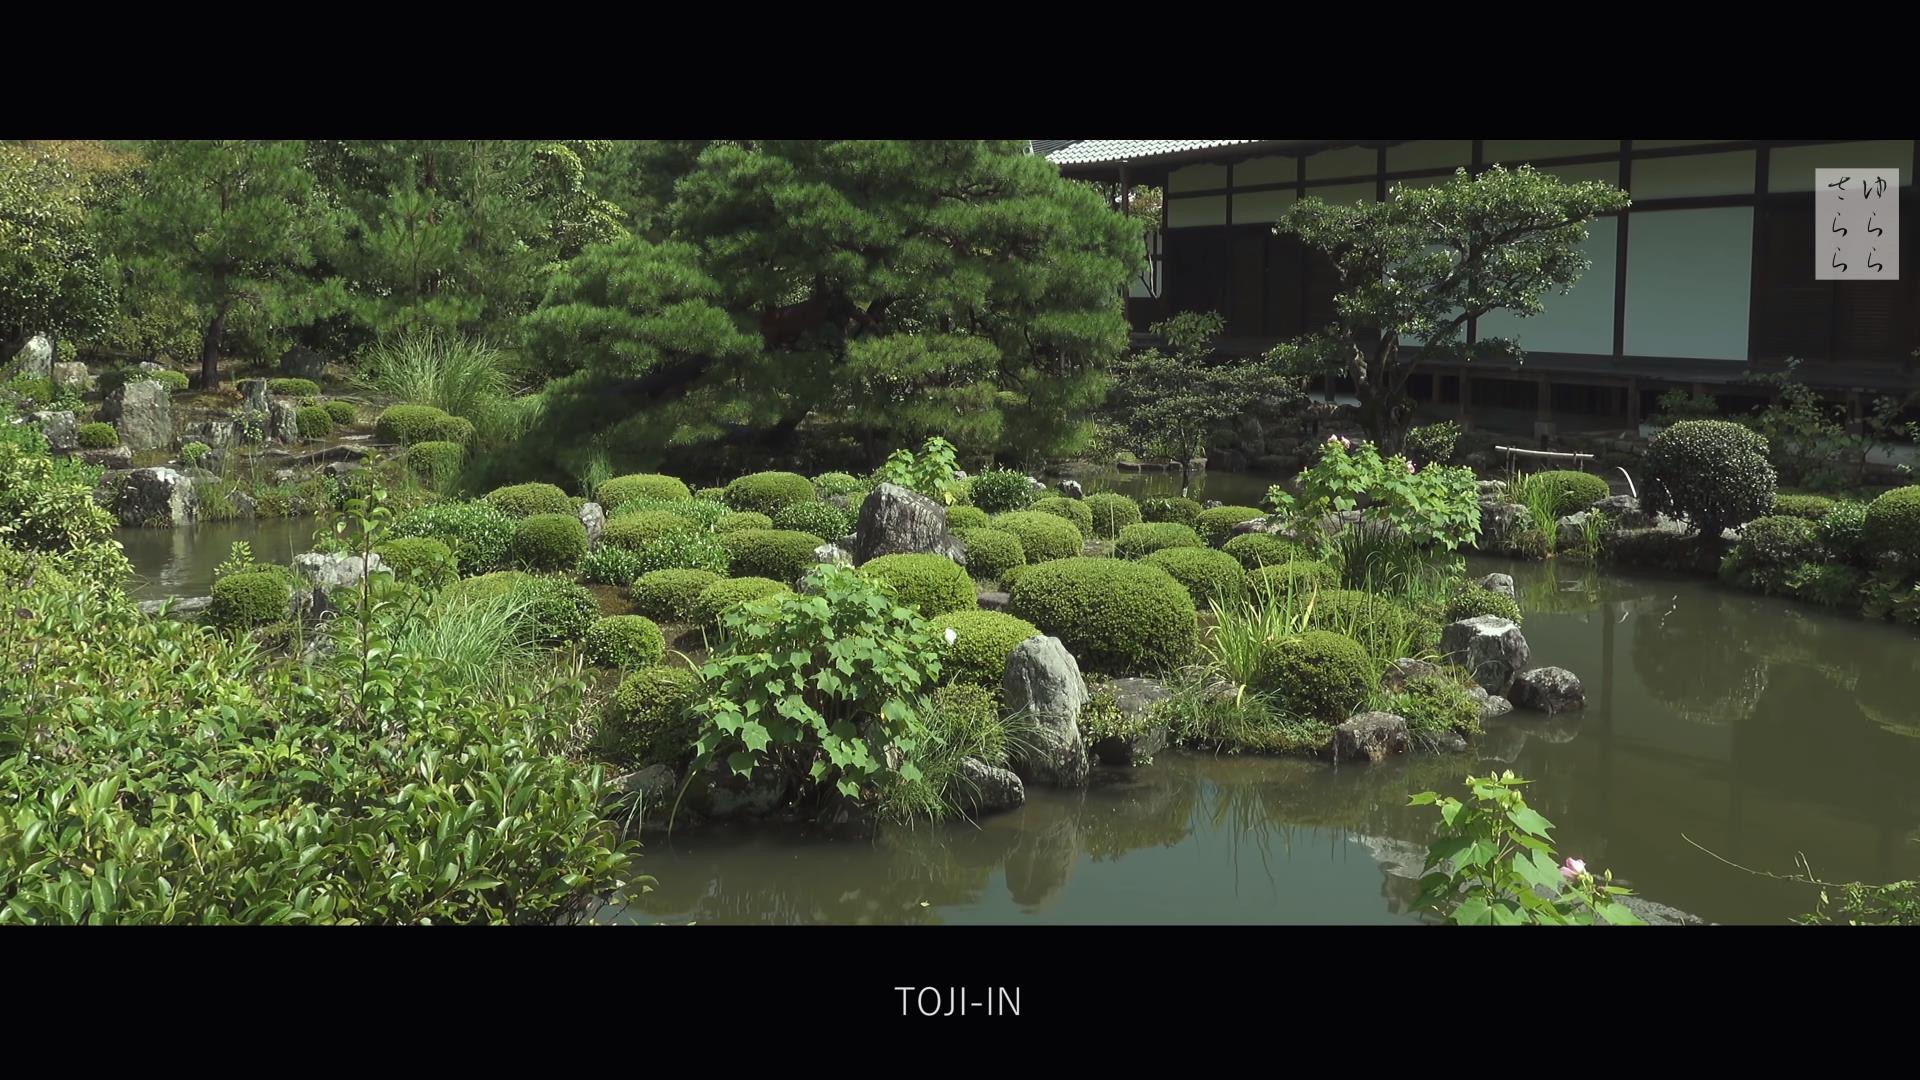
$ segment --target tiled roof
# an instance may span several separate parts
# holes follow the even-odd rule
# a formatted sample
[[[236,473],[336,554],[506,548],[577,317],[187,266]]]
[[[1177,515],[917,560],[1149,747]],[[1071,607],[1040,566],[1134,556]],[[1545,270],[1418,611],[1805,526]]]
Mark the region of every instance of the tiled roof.
[[[1260,140],[1080,140],[1050,152],[1045,152],[1048,159],[1058,165],[1087,164],[1124,161],[1136,161],[1216,147],[1252,143]]]
[[[1078,140],[1030,140],[1030,153],[1042,155],[1050,155],[1057,151],[1075,144]]]

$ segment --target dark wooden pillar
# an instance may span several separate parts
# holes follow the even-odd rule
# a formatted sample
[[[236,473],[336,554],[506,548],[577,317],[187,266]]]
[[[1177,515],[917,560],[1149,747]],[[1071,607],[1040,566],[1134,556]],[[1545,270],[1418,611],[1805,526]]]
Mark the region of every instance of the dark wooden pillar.
[[[1641,424],[1641,398],[1638,380],[1629,378],[1626,389],[1627,394],[1626,413],[1628,427],[1636,432]]]
[[[1543,376],[1537,379],[1537,398],[1536,419],[1543,422],[1551,420],[1552,414],[1552,400],[1550,380]]]
[[[1459,413],[1461,426],[1467,430],[1473,430],[1473,421],[1471,413],[1471,377],[1469,373],[1463,370],[1459,377]]]

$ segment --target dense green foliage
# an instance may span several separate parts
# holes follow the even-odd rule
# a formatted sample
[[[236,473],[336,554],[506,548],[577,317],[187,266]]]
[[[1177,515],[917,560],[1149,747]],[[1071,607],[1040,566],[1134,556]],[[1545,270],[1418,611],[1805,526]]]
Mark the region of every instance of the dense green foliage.
[[[928,617],[977,608],[977,593],[967,570],[941,554],[894,554],[869,560],[860,567],[861,572],[888,585],[900,603]]]
[[[268,569],[227,575],[214,581],[209,618],[215,625],[232,628],[244,628],[282,620],[288,617],[291,592],[288,576]]]
[[[631,670],[618,685],[608,706],[599,739],[602,750],[615,760],[634,766],[662,763],[678,767],[692,757],[699,726],[692,707],[704,693],[699,671],[685,667],[654,665]]]
[[[1246,533],[1232,538],[1221,546],[1221,550],[1235,557],[1247,570],[1255,570],[1262,566],[1271,566],[1313,556],[1312,549],[1307,545],[1287,537],[1266,533]]]
[[[439,598],[442,610],[453,610],[463,603],[500,597],[509,598],[516,607],[515,622],[521,640],[531,644],[552,644],[577,641],[599,616],[599,608],[592,595],[585,588],[563,578],[534,575],[516,571],[500,571],[462,580],[444,591]]]
[[[1825,496],[1781,493],[1776,495],[1772,512],[1776,515],[1795,517],[1817,522],[1827,516],[1839,503]]]
[[[1125,528],[1142,522],[1142,512],[1138,503],[1127,496],[1115,493],[1096,493],[1087,496],[1084,501],[1091,515],[1091,535],[1113,540]]]
[[[397,580],[417,585],[429,591],[435,591],[459,579],[458,563],[450,547],[441,541],[425,537],[407,537],[387,540],[376,547],[375,552]]]
[[[738,605],[793,591],[788,584],[770,578],[749,576],[718,580],[702,588],[695,598],[692,607],[693,621],[703,626],[712,626],[720,624],[724,615]]]
[[[990,523],[989,514],[978,506],[959,505],[947,508],[947,519],[949,528],[956,533],[969,529],[988,527]]]
[[[426,537],[444,542],[453,552],[462,576],[475,576],[492,572],[505,565],[516,526],[515,519],[491,503],[475,501],[430,504],[409,511],[393,519],[390,532],[393,537]]]
[[[1018,537],[1028,562],[1037,563],[1080,555],[1083,545],[1082,534],[1068,519],[1055,515],[1033,510],[1004,513],[992,519],[992,527],[1011,533]]]
[[[514,517],[522,518],[539,514],[574,514],[574,501],[561,489],[555,485],[542,483],[527,483],[496,488],[485,495],[486,502]]]
[[[1220,547],[1234,535],[1234,526],[1247,521],[1266,518],[1267,512],[1254,507],[1227,505],[1202,511],[1195,519],[1194,528],[1204,542],[1210,546]]]
[[[750,529],[759,530],[773,529],[772,518],[768,515],[750,511],[725,513],[712,525],[716,533],[726,533]]]
[[[811,501],[817,497],[810,481],[796,473],[775,471],[756,473],[740,477],[728,484],[725,490],[724,502],[735,511],[756,512],[771,515],[792,504]]]
[[[268,381],[269,392],[273,395],[302,398],[310,398],[318,395],[320,391],[318,384],[311,380],[303,378],[273,378]]]
[[[955,529],[956,534],[962,542],[967,562],[967,571],[972,577],[985,580],[1000,579],[1009,569],[1026,563],[1026,556],[1018,536],[1006,530],[989,527]]]
[[[792,503],[773,514],[773,525],[777,529],[809,533],[825,541],[837,540],[853,529],[844,512],[829,503],[817,501]]]
[[[385,409],[376,420],[375,431],[379,440],[407,445],[425,441],[447,441],[465,444],[471,441],[473,431],[472,424],[432,406],[415,404],[398,404]]]
[[[706,587],[722,580],[718,573],[697,569],[663,569],[627,577],[631,584],[627,593],[641,615],[666,623],[696,623],[702,621],[696,612],[696,600]]]
[[[729,556],[732,573],[739,576],[768,578],[790,582],[796,580],[815,563],[813,552],[820,543],[819,538],[807,533],[774,529],[751,529],[730,532],[723,535],[721,541]]]
[[[1183,497],[1145,499],[1141,504],[1143,521],[1151,523],[1170,522],[1194,526],[1204,507],[1199,501]]]
[[[1400,716],[1407,721],[1408,729],[1414,739],[1429,744],[1447,735],[1470,737],[1480,733],[1479,704],[1459,680],[1444,674],[1428,674],[1409,679],[1401,691],[1388,697],[1381,705],[1382,710]]]
[[[1259,567],[1245,571],[1246,586],[1257,595],[1263,597],[1293,593],[1311,593],[1317,590],[1333,590],[1339,586],[1341,578],[1339,571],[1329,563],[1308,559],[1298,559]]]
[[[1650,511],[1685,518],[1709,541],[1717,540],[1724,529],[1735,527],[1771,512],[1777,477],[1768,459],[1766,439],[1739,424],[1714,420],[1688,420],[1669,426],[1652,440],[1647,451],[1643,506]]]
[[[1128,674],[1165,670],[1184,662],[1194,649],[1197,614],[1192,598],[1183,586],[1159,567],[1125,560],[1076,557],[1040,563],[1024,569],[1011,589],[1007,612],[1060,639],[1086,671]]]
[[[638,615],[618,615],[598,619],[589,626],[582,638],[582,650],[588,661],[600,666],[630,670],[656,664],[664,656],[665,642],[658,625],[648,618]]]
[[[1171,548],[1206,548],[1205,540],[1190,526],[1170,523],[1141,523],[1128,526],[1120,531],[1114,550],[1115,556],[1126,559],[1139,559],[1158,551]]]
[[[405,462],[410,472],[426,486],[444,490],[459,478],[466,453],[465,448],[458,443],[446,441],[430,440],[412,444],[406,449]]]
[[[659,541],[675,535],[696,532],[698,527],[684,516],[666,511],[630,510],[607,521],[603,526],[601,537],[602,543],[638,552]]]
[[[120,436],[114,424],[103,422],[89,422],[78,427],[77,436],[80,447],[87,449],[105,449],[120,445]]]
[[[323,406],[313,405],[298,409],[296,415],[297,426],[302,439],[325,439],[333,434],[333,421],[331,413]]]
[[[1274,691],[1291,712],[1331,723],[1341,722],[1364,702],[1369,689],[1368,652],[1350,637],[1328,630],[1311,630],[1272,642],[1264,652],[1251,684],[1257,688]]]
[[[629,474],[604,481],[593,490],[593,497],[610,517],[623,505],[636,499],[683,500],[692,498],[691,493],[684,482],[674,477],[655,474]]]
[[[358,415],[354,405],[347,401],[331,400],[323,403],[324,407],[332,420],[337,427],[351,426],[358,421]]]
[[[1024,509],[1031,503],[1035,490],[1027,475],[1016,470],[988,468],[973,476],[969,485],[969,490],[972,506],[989,515]]]
[[[950,629],[955,637],[945,648],[944,669],[950,679],[973,683],[999,691],[1008,656],[1021,643],[1042,633],[1027,621],[1000,611],[962,610],[945,613],[931,620],[931,630],[943,637]]]
[[[88,217],[91,210],[103,201],[100,180],[53,149],[0,143],[0,342],[18,342],[35,333],[62,335],[84,334],[104,328],[111,316],[114,299],[110,262]]]
[[[1085,500],[1059,496],[1048,496],[1036,500],[1030,504],[1030,511],[1055,515],[1071,522],[1083,538],[1094,537],[1092,512]]]
[[[1543,489],[1551,495],[1550,512],[1556,518],[1585,510],[1594,503],[1609,496],[1612,492],[1605,479],[1594,474],[1568,470],[1547,470],[1527,476],[1520,482],[1524,485]]]
[[[1203,607],[1216,598],[1224,602],[1238,597],[1245,573],[1239,562],[1224,552],[1202,547],[1197,544],[1190,546],[1172,546],[1160,548],[1143,557],[1142,562],[1161,568],[1186,588],[1198,607]]]
[[[517,565],[534,572],[571,571],[587,553],[588,539],[585,527],[578,518],[569,513],[538,513],[519,520],[509,548],[510,556]]]
[[[674,531],[642,542],[634,553],[634,564],[640,573],[669,569],[705,570],[722,576],[729,571],[732,559],[728,550],[719,537],[709,533],[690,531]]]
[[[1489,615],[1520,623],[1522,616],[1519,606],[1513,599],[1502,594],[1470,584],[1465,584],[1458,588],[1447,600],[1443,615],[1444,620],[1449,622]]]
[[[1920,484],[1887,491],[1874,499],[1868,506],[1860,541],[1871,552],[1894,552],[1907,561],[1920,561]]]

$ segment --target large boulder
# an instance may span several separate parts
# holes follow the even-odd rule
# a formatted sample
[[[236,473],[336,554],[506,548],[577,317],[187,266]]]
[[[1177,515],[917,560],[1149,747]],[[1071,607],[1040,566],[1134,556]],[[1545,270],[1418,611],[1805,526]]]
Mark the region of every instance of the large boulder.
[[[1382,692],[1395,693],[1403,690],[1408,683],[1418,678],[1443,674],[1442,669],[1437,665],[1417,659],[1404,657],[1392,661],[1380,678]]]
[[[1577,549],[1583,546],[1585,541],[1585,529],[1594,516],[1585,510],[1580,512],[1560,517],[1556,523],[1556,542],[1558,547],[1565,549]]]
[[[1504,695],[1518,672],[1525,669],[1530,659],[1530,650],[1518,624],[1497,616],[1485,615],[1449,623],[1442,631],[1441,652],[1449,662],[1467,669],[1476,683],[1490,694]]]
[[[317,618],[334,610],[330,595],[336,589],[359,585],[370,568],[376,573],[386,568],[379,554],[371,554],[365,562],[358,554],[309,552],[294,556],[291,566],[304,585],[295,590],[292,606],[296,616],[311,619]]]
[[[292,401],[277,398],[270,401],[267,410],[267,435],[272,440],[288,444],[297,443],[301,438],[298,422],[298,408]]]
[[[172,448],[175,441],[169,392],[166,386],[158,381],[143,380],[124,384],[107,396],[102,416],[115,422],[123,444],[134,452]]]
[[[1509,714],[1513,711],[1513,705],[1508,699],[1502,696],[1490,694],[1481,686],[1473,686],[1468,695],[1473,698],[1479,707],[1479,719],[1482,723],[1495,718]]]
[[[1511,576],[1503,573],[1491,573],[1478,580],[1477,584],[1481,589],[1502,595],[1509,599],[1517,599],[1514,581]]]
[[[172,468],[152,467],[103,476],[96,500],[109,507],[122,524],[130,526],[171,527],[189,522],[195,515],[196,504],[192,479]]]
[[[125,470],[131,468],[132,451],[124,445],[117,445],[113,447],[81,449],[73,455],[85,463],[107,470]]]
[[[965,566],[964,546],[950,532],[945,508],[931,498],[893,484],[881,483],[866,499],[862,506],[855,537],[854,557],[859,564],[884,555],[908,553],[930,553],[943,555]]]
[[[1147,762],[1168,744],[1169,732],[1166,723],[1152,718],[1155,706],[1171,698],[1172,694],[1159,680],[1144,678],[1123,678],[1111,683],[1120,717],[1117,731],[1092,743],[1091,754],[1103,764],[1115,766],[1131,766]]]
[[[6,377],[18,376],[33,379],[50,379],[55,350],[53,342],[47,336],[38,334],[31,337],[17,353],[5,363],[11,368]]]
[[[279,363],[279,372],[286,377],[299,378],[317,381],[323,376],[327,362],[325,355],[311,349],[296,345],[288,349],[282,356]]]
[[[1482,498],[1479,503],[1481,530],[1479,545],[1483,548],[1497,548],[1527,522],[1527,510],[1517,504],[1498,499]]]
[[[605,525],[606,517],[603,507],[598,502],[586,502],[578,509],[577,516],[586,530],[589,549],[597,546]]]
[[[269,381],[261,378],[239,380],[236,386],[242,396],[243,402],[242,406],[245,411],[263,414],[267,412],[271,400],[269,390]]]
[[[789,777],[784,770],[771,763],[763,763],[746,776],[736,775],[723,758],[711,761],[695,776],[685,795],[687,807],[706,818],[722,821],[745,820],[765,817],[786,805],[790,790]]]
[[[1090,768],[1087,750],[1077,722],[1090,696],[1077,661],[1058,638],[1037,636],[1018,644],[1008,658],[1002,684],[1004,704],[1009,713],[1029,715],[1038,727],[1030,746],[1022,747],[1011,762],[1014,771],[1025,781],[1079,787],[1086,782]]]
[[[1010,600],[1010,594],[1005,591],[998,591],[988,590],[977,593],[978,606],[984,610],[1002,611],[1006,608]]]
[[[1524,671],[1514,678],[1509,694],[1515,706],[1551,714],[1555,714],[1582,709],[1585,703],[1584,692],[1578,676],[1564,668],[1550,666]]]
[[[815,563],[825,565],[850,566],[853,560],[851,554],[841,546],[831,543],[824,543],[815,547],[812,553]]]
[[[993,813],[1017,808],[1025,803],[1025,787],[1019,776],[1011,770],[987,765],[970,756],[960,761],[956,777],[949,782],[949,795],[961,806],[973,814]]]
[[[1592,511],[1605,515],[1612,529],[1635,529],[1651,527],[1654,523],[1654,515],[1643,510],[1638,499],[1630,495],[1612,495],[1598,501],[1591,507]]]
[[[1408,726],[1404,718],[1394,714],[1382,712],[1366,712],[1352,716],[1335,728],[1331,751],[1334,762],[1353,761],[1380,762],[1390,756],[1407,752],[1411,742]]]
[[[55,453],[70,453],[78,449],[78,426],[74,412],[67,410],[34,412],[32,418],[47,441],[51,451]]]
[[[192,442],[199,442],[214,450],[224,450],[234,445],[238,437],[235,421],[226,419],[212,419],[189,424],[181,434],[180,441],[182,446]]]
[[[84,392],[92,390],[95,384],[94,377],[84,363],[76,362],[57,362],[51,365],[51,380],[55,388]]]

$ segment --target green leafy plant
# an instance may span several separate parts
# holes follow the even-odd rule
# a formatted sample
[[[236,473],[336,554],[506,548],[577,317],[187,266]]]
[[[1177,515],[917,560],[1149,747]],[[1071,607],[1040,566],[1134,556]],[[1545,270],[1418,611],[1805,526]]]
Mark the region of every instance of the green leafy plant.
[[[992,519],[992,527],[1011,533],[1018,537],[1027,562],[1033,564],[1080,555],[1083,547],[1083,535],[1070,520],[1060,516],[1033,510],[1023,510],[999,515]]]
[[[1414,427],[1407,434],[1406,456],[1418,464],[1447,464],[1451,459],[1462,431],[1460,425],[1452,420]]]
[[[708,586],[723,580],[717,573],[696,569],[662,569],[626,577],[630,584],[628,594],[639,613],[659,621],[673,623],[697,623],[696,602],[701,592]],[[591,563],[596,555],[608,551],[625,554],[618,549],[602,547],[588,558]]]
[[[616,585],[628,585],[641,575],[638,554],[629,550],[602,543],[590,551],[577,567],[577,573],[582,581],[595,584]]]
[[[1657,409],[1654,421],[1658,425],[1667,426],[1680,421],[1694,419],[1717,419],[1722,415],[1718,401],[1713,395],[1705,393],[1697,394],[1687,388],[1677,387],[1660,395],[1657,400]]]
[[[107,449],[119,445],[120,441],[119,433],[113,424],[105,422],[90,422],[79,426],[77,433],[79,446],[86,449]]]
[[[473,501],[438,503],[416,508],[396,517],[390,531],[393,537],[425,537],[440,540],[453,550],[461,575],[470,577],[493,572],[506,564],[516,527],[515,518],[489,502]]]
[[[1701,537],[1710,543],[1718,541],[1723,531],[1771,512],[1776,484],[1776,472],[1768,460],[1766,439],[1746,428],[1728,421],[1692,420],[1677,423],[1658,434],[1649,445],[1646,460],[1648,478],[1643,487],[1643,505],[1647,510],[1685,518],[1699,530]]]
[[[1436,806],[1442,822],[1442,836],[1429,849],[1421,882],[1420,904],[1460,925],[1643,925],[1619,899],[1632,891],[1614,884],[1611,871],[1595,876],[1581,860],[1570,858],[1558,863],[1550,839],[1552,823],[1527,806],[1521,791],[1527,783],[1509,770],[1496,777],[1468,777],[1465,784],[1474,799],[1470,802],[1428,791],[1410,796],[1409,806]]]
[[[183,464],[190,468],[197,468],[205,461],[212,448],[203,442],[193,441],[182,446],[180,452],[181,460]]]
[[[1033,484],[1025,474],[1011,469],[987,468],[972,478],[969,488],[972,505],[988,515],[1023,509],[1032,502],[1035,490]]]
[[[1279,517],[1294,521],[1296,536],[1319,536],[1318,524],[1327,514],[1361,510],[1361,520],[1346,530],[1389,532],[1413,545],[1452,551],[1479,536],[1480,518],[1475,477],[1470,469],[1433,465],[1422,468],[1401,456],[1383,457],[1372,443],[1353,444],[1332,436],[1321,447],[1318,459],[1299,478],[1300,494],[1296,496],[1277,485],[1269,489],[1268,501]]]
[[[937,435],[927,439],[919,455],[905,449],[895,450],[875,474],[875,483],[891,483],[931,497],[943,505],[952,505],[958,502],[962,487],[957,478],[957,452],[951,443]]]

